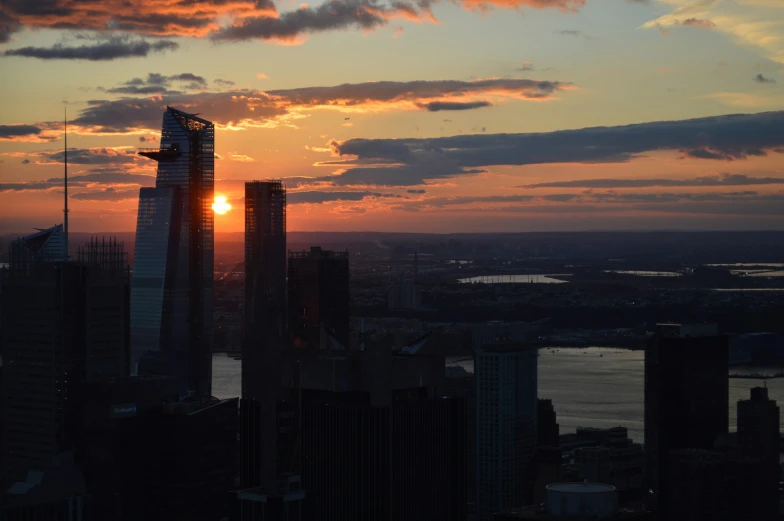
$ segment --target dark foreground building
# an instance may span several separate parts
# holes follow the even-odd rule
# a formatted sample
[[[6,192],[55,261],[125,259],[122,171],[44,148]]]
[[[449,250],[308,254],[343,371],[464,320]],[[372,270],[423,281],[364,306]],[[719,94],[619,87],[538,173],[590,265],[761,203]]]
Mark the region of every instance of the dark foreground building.
[[[729,342],[727,337],[719,334],[715,324],[687,325],[667,324],[658,326],[657,332],[646,348],[645,359],[645,471],[649,489],[654,492],[646,500],[657,513],[659,519],[669,521],[670,491],[671,486],[670,451],[686,449],[713,450],[717,438],[727,433],[729,400],[728,377]]]
[[[768,388],[758,387],[751,389],[750,400],[740,400],[737,405],[737,427],[739,448],[744,455],[759,461],[758,477],[760,498],[753,506],[754,510],[749,513],[749,518],[761,521],[771,521],[779,518],[779,497],[778,486],[780,471],[779,461],[780,411],[775,401],[768,398]]]
[[[302,468],[303,486],[307,492],[303,519],[326,521],[449,521],[465,519],[466,447],[466,409],[464,399],[435,396],[434,391],[443,377],[443,356],[393,354],[391,350],[379,348],[335,356],[313,354],[302,358]]]
[[[11,247],[8,277],[3,293],[3,321],[5,325],[3,378],[4,416],[1,423],[8,483],[26,481],[29,471],[46,471],[60,454],[72,452],[78,439],[79,410],[78,387],[87,379],[104,376],[121,376],[127,373],[128,351],[128,275],[126,258],[121,243],[92,241],[79,251],[77,260],[70,262],[57,261],[58,254],[49,250],[50,242],[37,234],[14,242]]]
[[[312,247],[310,251],[296,252],[289,252],[288,267],[288,318],[290,340],[296,348],[327,349],[344,348],[349,345],[349,252],[336,252],[323,250],[318,247]]]
[[[91,380],[83,386],[83,392],[93,398],[84,402],[80,440],[76,454],[90,492],[93,520],[107,521],[215,521],[230,514],[229,492],[235,488],[236,463],[238,458],[237,427],[238,399],[220,400],[212,398],[178,400],[179,383],[171,377],[149,376]]]

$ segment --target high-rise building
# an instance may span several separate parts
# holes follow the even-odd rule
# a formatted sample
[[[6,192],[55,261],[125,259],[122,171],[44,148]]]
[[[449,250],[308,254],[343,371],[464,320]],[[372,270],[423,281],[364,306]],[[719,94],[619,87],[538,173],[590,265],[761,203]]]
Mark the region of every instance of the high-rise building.
[[[296,252],[289,252],[288,283],[289,335],[294,347],[318,349],[334,349],[346,348],[349,343],[349,252],[336,252],[323,250],[318,247],[312,247],[310,251]]]
[[[265,375],[264,371],[275,371],[265,359],[272,351],[283,348],[286,336],[286,191],[281,181],[255,181],[245,183],[245,299],[243,337],[242,392],[244,398],[260,398],[269,392],[265,388],[269,383],[269,375]]]
[[[555,409],[552,400],[548,399],[539,399],[538,403],[537,438],[537,447],[558,447],[560,442],[559,437],[559,426]]]
[[[284,521],[301,519],[303,493],[300,488],[299,463],[300,428],[297,401],[299,394],[291,390],[296,388],[296,359],[287,349],[286,322],[286,190],[280,180],[247,182],[245,186],[245,302],[243,319],[242,398],[240,405],[240,428],[241,462],[238,517],[242,521]]]
[[[181,382],[183,392],[209,397],[211,389],[211,350],[213,314],[214,215],[211,208],[214,196],[214,123],[170,107],[164,111],[160,147],[156,149],[142,149],[138,153],[158,162],[156,188],[141,188],[137,225],[131,299],[132,363],[137,373],[160,372],[171,375]],[[148,371],[145,367],[148,363],[156,369]]]
[[[526,348],[518,344],[486,345],[477,351],[475,362],[477,390],[477,464],[478,468],[476,501],[477,519],[481,521],[489,521],[495,513],[527,504],[525,494],[530,462],[536,446],[537,420],[537,351],[533,348]]]
[[[437,395],[462,398],[466,404],[466,451],[467,455],[466,466],[467,470],[466,489],[466,500],[470,505],[475,501],[476,485],[476,471],[477,467],[476,454],[476,382],[474,373],[466,371],[462,366],[447,366],[445,370],[444,388],[438,390]]]
[[[761,521],[771,521],[779,518],[779,499],[778,486],[780,471],[779,463],[780,411],[775,401],[768,398],[768,389],[763,387],[752,388],[750,399],[737,401],[737,422],[738,444],[743,455],[759,461],[758,475],[759,481],[758,488],[761,498],[753,504],[754,511],[749,513],[749,518]]]
[[[215,521],[230,515],[229,491],[235,489],[237,453],[237,399],[193,398],[178,399],[179,385],[171,376],[136,376],[123,378],[103,378],[90,380],[81,387],[84,394],[80,438],[77,448],[77,460],[84,472],[91,501],[92,519],[134,521]]]
[[[685,325],[667,324],[658,326],[656,333],[647,346],[645,356],[645,466],[647,490],[652,491],[646,501],[657,512],[660,519],[669,520],[667,509],[670,503],[668,499],[671,473],[669,469],[670,451],[682,449],[713,449],[717,437],[727,433],[729,400],[728,373],[729,342],[727,337],[719,334],[715,324]]]
[[[121,376],[127,373],[128,349],[128,274],[126,256],[120,243],[92,241],[78,251],[78,260],[67,262],[52,262],[56,255],[51,255],[35,241],[39,234],[17,240],[11,245],[8,277],[3,291],[5,332],[3,377],[5,405],[5,416],[2,422],[5,450],[5,461],[9,481],[23,481],[29,470],[43,470],[51,467],[56,456],[73,450],[77,439],[80,402],[77,391],[79,385],[87,379],[104,376]]]
[[[349,351],[337,356],[311,350],[301,351],[302,433],[302,480],[306,491],[304,519],[326,521],[409,521],[413,520],[446,521],[466,519],[465,487],[466,479],[466,408],[464,399],[437,396],[435,391],[443,386],[444,355],[393,352],[390,348],[371,345],[364,351]]]

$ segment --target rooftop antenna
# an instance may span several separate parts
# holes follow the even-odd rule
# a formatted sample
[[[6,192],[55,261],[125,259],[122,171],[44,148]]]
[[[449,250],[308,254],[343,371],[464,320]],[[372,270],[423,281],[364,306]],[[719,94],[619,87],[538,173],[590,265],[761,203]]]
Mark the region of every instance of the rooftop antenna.
[[[64,215],[63,225],[64,231],[64,240],[65,260],[69,260],[69,244],[68,240],[69,236],[68,213],[69,213],[68,206],[68,181],[67,174],[68,176],[67,161],[67,106],[64,110],[64,207],[63,211]]]

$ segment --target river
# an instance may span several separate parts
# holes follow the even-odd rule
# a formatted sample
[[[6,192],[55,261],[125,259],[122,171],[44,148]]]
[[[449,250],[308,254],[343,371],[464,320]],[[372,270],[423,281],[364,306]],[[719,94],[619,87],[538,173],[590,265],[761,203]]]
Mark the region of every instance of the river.
[[[594,347],[585,349],[569,348],[540,348],[539,367],[539,397],[553,400],[561,433],[573,432],[578,426],[607,428],[620,425],[628,428],[630,437],[639,442],[644,442],[644,351]],[[213,394],[219,398],[235,397],[240,395],[240,362],[222,354],[216,354],[213,358]],[[764,385],[762,380],[730,379],[730,405],[729,409],[730,429],[735,431],[737,412],[737,400],[749,398],[749,388]],[[784,379],[774,379],[767,382],[770,397],[778,402],[780,406],[784,403]],[[744,373],[769,373],[773,370],[756,367],[733,367],[731,372]],[[469,371],[473,371],[473,361],[459,361],[462,357],[454,357],[447,360],[447,365],[461,365]]]

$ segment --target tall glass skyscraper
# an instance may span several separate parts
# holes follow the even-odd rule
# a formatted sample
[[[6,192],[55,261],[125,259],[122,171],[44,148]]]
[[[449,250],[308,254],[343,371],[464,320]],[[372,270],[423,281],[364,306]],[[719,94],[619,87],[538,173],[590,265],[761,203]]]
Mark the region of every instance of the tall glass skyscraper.
[[[211,393],[211,351],[213,318],[214,218],[211,206],[214,198],[214,123],[170,107],[164,111],[160,147],[156,149],[142,149],[139,153],[158,162],[156,188],[142,188],[140,194],[131,296],[131,326],[132,364],[138,373],[155,372],[168,374],[182,381],[183,391],[203,396]]]

